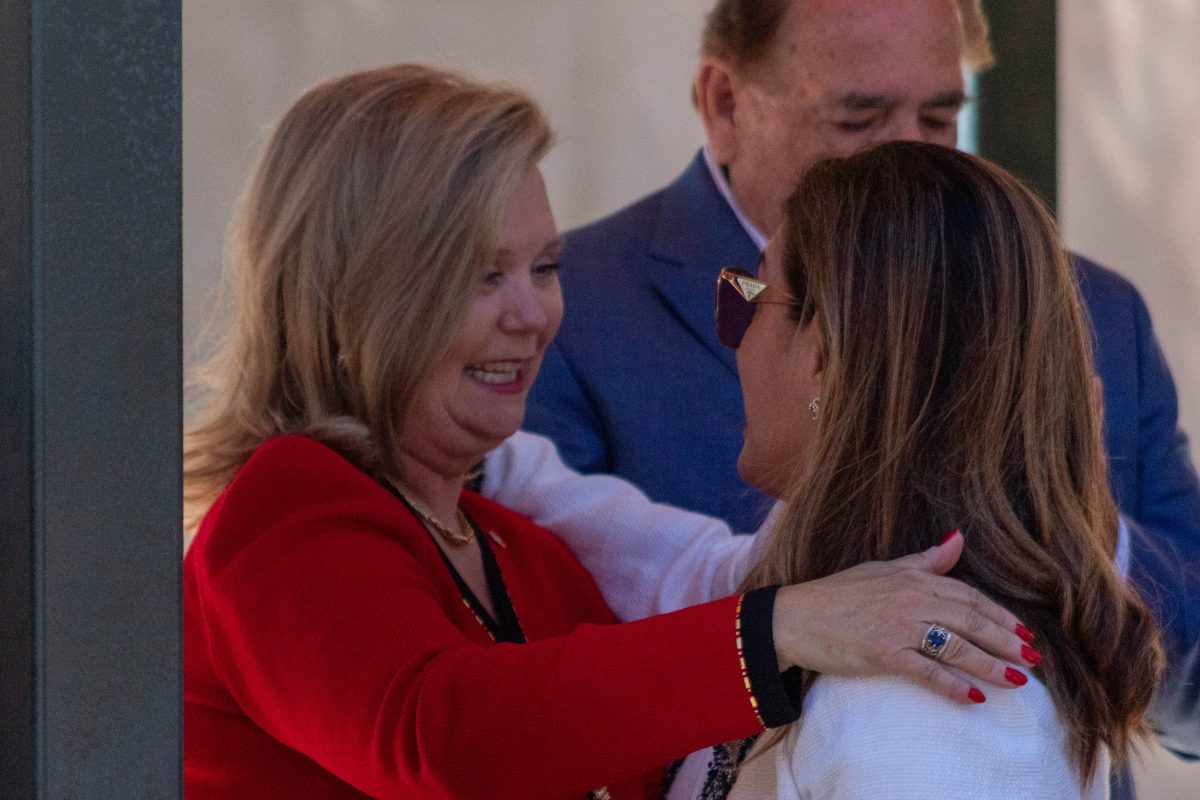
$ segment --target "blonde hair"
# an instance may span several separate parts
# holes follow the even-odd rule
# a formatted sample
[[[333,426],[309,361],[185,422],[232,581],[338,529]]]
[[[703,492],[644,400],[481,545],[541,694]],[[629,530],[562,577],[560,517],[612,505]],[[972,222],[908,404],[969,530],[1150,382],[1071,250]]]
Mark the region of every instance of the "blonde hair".
[[[824,346],[820,416],[811,448],[791,466],[786,510],[747,586],[814,580],[869,560],[889,559],[926,549],[955,526],[964,531],[966,550],[951,575],[979,589],[1015,613],[1035,631],[1044,660],[1039,670],[1067,731],[1071,756],[1085,782],[1092,780],[1102,744],[1119,764],[1132,741],[1147,734],[1145,713],[1163,665],[1158,633],[1148,611],[1113,568],[1118,514],[1109,493],[1095,397],[1090,341],[1074,277],[1051,218],[1031,191],[1002,169],[962,152],[926,144],[896,141],[845,159],[822,162],[807,172],[786,206],[783,261],[790,291],[804,302],[794,313],[798,324],[816,324]]]
[[[184,528],[190,529],[263,440],[284,433],[303,433],[329,444],[369,473],[399,473],[395,460],[404,419],[415,389],[442,356],[459,325],[476,271],[491,258],[505,201],[527,170],[538,162],[552,141],[548,122],[531,98],[512,88],[478,83],[451,72],[421,65],[399,65],[350,74],[309,89],[279,120],[245,189],[230,237],[225,270],[236,304],[232,325],[216,353],[193,376],[203,392],[199,420],[184,437]]]

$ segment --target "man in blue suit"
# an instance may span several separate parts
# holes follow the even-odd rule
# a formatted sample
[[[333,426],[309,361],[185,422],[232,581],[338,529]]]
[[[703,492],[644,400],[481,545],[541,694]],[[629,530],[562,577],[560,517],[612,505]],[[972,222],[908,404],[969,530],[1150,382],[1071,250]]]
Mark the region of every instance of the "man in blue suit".
[[[569,234],[561,274],[567,311],[558,338],[548,351],[529,405],[526,427],[555,439],[566,462],[585,472],[614,472],[641,486],[652,498],[723,517],[737,530],[755,530],[771,503],[739,480],[736,469],[744,416],[733,354],[717,342],[713,321],[715,277],[724,265],[755,269],[767,237],[779,223],[783,201],[804,169],[822,158],[850,153],[886,140],[909,139],[954,145],[957,114],[965,100],[961,65],[986,66],[991,59],[979,0],[720,0],[708,18],[694,90],[707,142],[676,182],[613,215]],[[1175,389],[1142,300],[1129,281],[1080,257],[1080,286],[1095,328],[1097,366],[1103,385],[1112,488],[1131,530],[1130,575],[1164,624],[1172,669],[1154,713],[1165,744],[1181,752],[1200,753],[1200,596],[1196,571],[1200,561],[1200,485],[1178,425]]]

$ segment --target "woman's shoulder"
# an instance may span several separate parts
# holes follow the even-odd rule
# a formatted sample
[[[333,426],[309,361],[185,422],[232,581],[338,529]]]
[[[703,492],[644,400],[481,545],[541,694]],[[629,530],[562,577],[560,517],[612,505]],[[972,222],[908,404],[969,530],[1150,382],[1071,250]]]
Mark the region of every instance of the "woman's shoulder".
[[[1025,687],[1009,689],[989,688],[985,703],[958,703],[905,678],[880,676],[854,678],[824,676],[815,682],[804,703],[803,719],[829,726],[837,719],[837,729],[845,734],[850,726],[863,728],[853,732],[855,736],[869,735],[888,738],[902,734],[911,737],[913,728],[938,732],[938,736],[957,735],[1003,739],[1014,735],[1026,740],[1060,734],[1062,729],[1047,688],[1034,678]]]
[[[795,796],[782,791],[779,796],[905,800],[910,797],[971,798],[1009,798],[1018,796],[1035,800],[1094,796],[1081,790],[1066,748],[1066,736],[1047,689],[1035,679],[1019,689],[991,689],[984,704],[958,704],[903,678],[843,678],[827,676],[817,680],[805,700],[801,719],[776,746],[772,757],[779,782],[795,787]],[[1094,787],[1103,794],[1105,782],[1102,772]]]
[[[296,434],[285,434],[266,439],[253,452],[231,483],[231,488],[242,482],[298,482],[306,484],[323,482],[327,479],[350,478],[364,479],[370,481],[369,477],[338,452],[322,442],[307,436]]]
[[[344,457],[320,441],[301,435],[283,435],[268,439],[258,446],[230,482],[214,506],[219,515],[248,515],[253,516],[290,513],[333,498],[358,498],[365,493],[387,496],[378,484]]]
[[[387,491],[337,452],[317,440],[296,434],[270,438],[258,446],[208,511],[187,554],[190,561],[202,556],[209,570],[217,570],[251,547],[276,538],[291,547],[314,535],[337,534],[343,539],[386,536],[394,540],[398,530],[419,530],[419,525]]]

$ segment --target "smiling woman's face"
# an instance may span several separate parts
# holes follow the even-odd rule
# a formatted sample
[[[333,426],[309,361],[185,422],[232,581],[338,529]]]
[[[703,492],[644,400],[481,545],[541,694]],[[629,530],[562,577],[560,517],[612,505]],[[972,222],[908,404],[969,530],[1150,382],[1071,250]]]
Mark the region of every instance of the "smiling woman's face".
[[[526,396],[538,372],[544,351],[560,325],[563,308],[557,270],[563,241],[557,231],[540,172],[534,167],[524,176],[506,204],[493,260],[480,268],[466,314],[445,357],[418,390],[403,432],[404,450],[426,463],[475,462],[519,428],[524,418]]]

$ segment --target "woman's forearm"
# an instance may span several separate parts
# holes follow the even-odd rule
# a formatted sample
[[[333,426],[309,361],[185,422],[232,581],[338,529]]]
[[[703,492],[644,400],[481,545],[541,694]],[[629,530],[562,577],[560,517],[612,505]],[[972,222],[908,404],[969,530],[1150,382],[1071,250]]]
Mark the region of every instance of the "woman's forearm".
[[[640,619],[735,593],[753,561],[757,536],[736,536],[722,520],[651,501],[638,488],[617,476],[582,475],[567,467],[548,438],[520,431],[487,457],[482,493],[502,504],[518,511],[562,539],[593,576],[613,611],[623,620]],[[768,530],[774,516],[770,515],[761,530]]]

